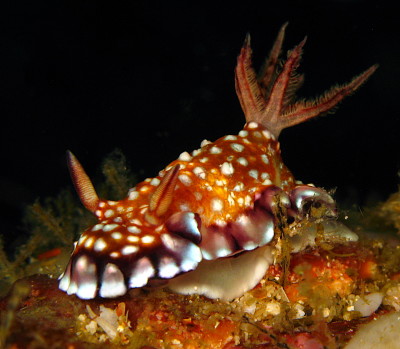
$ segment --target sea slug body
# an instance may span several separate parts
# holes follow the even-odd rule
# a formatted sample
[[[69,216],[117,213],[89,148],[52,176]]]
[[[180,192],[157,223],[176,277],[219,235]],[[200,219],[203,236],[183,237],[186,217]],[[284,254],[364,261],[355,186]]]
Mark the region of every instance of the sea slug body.
[[[282,130],[327,112],[359,87],[377,68],[373,66],[346,84],[332,88],[320,97],[312,101],[294,100],[295,91],[300,87],[304,77],[294,72],[299,65],[305,40],[292,49],[282,67],[279,62],[286,24],[281,29],[262,72],[257,76],[251,64],[250,37],[247,37],[239,55],[235,72],[236,91],[246,118],[245,127],[236,135],[227,135],[213,142],[203,141],[200,148],[190,153],[185,151],[155,177],[140,183],[130,190],[127,197],[119,202],[100,199],[83,168],[72,153],[68,153],[68,162],[73,181],[84,206],[97,216],[98,223],[84,232],[77,243],[64,273],[60,278],[59,288],[70,294],[75,294],[84,300],[98,297],[111,298],[123,295],[130,289],[151,285],[153,281],[170,280],[171,289],[183,293],[199,293],[209,297],[229,300],[239,296],[257,284],[271,263],[278,226],[284,221],[300,220],[308,215],[312,206],[322,207],[323,216],[335,216],[335,202],[327,192],[314,186],[299,184],[282,161],[278,136]],[[234,278],[224,271],[236,265]]]

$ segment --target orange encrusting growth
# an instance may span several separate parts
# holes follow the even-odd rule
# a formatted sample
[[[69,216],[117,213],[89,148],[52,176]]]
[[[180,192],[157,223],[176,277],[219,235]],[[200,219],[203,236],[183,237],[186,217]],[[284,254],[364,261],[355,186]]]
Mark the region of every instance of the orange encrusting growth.
[[[289,283],[285,288],[286,293],[291,302],[302,301],[309,301],[309,298],[317,293],[324,294],[327,299],[331,299],[337,295],[344,298],[353,292],[355,286],[361,281],[372,280],[377,278],[379,274],[376,259],[371,251],[362,249],[357,252],[357,245],[353,244],[346,245],[337,245],[333,251],[327,251],[321,250],[319,254],[314,253],[314,251],[307,251],[292,255]]]

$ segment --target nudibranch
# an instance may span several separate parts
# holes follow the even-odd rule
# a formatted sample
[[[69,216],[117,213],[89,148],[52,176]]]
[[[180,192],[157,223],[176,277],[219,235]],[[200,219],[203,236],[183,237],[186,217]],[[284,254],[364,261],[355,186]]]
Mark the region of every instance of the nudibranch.
[[[247,36],[237,60],[235,86],[246,120],[244,128],[236,135],[227,135],[213,142],[203,140],[200,148],[190,153],[184,152],[155,177],[147,179],[130,189],[126,198],[120,201],[103,200],[99,198],[89,178],[74,155],[68,153],[68,163],[73,181],[83,205],[97,217],[98,223],[85,231],[76,243],[73,253],[59,284],[60,289],[84,299],[91,299],[96,297],[111,298],[123,295],[131,288],[138,288],[168,280],[170,289],[186,294],[197,293],[211,298],[232,299],[252,288],[258,283],[273,260],[274,248],[282,224],[309,216],[311,207],[323,207],[323,216],[335,216],[336,211],[334,199],[322,189],[296,181],[281,159],[278,137],[282,130],[332,110],[345,97],[355,91],[378,68],[374,65],[347,84],[333,87],[323,95],[311,101],[300,100],[294,101],[295,93],[303,81],[303,76],[296,73],[301,57],[305,39],[287,54],[286,62],[280,63],[280,58],[286,23],[280,31],[262,71],[257,77],[251,63],[250,37]]]

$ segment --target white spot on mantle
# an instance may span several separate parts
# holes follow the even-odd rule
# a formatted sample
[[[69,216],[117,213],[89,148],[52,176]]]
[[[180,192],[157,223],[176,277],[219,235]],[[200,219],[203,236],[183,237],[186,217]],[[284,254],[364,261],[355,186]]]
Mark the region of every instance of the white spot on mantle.
[[[212,154],[220,154],[222,151],[222,149],[216,146],[212,146],[214,147],[210,148],[209,152]]]
[[[94,250],[98,252],[100,252],[104,250],[107,246],[107,244],[105,242],[102,238],[100,238],[96,240],[94,244]]]
[[[246,158],[242,157],[241,157],[237,159],[237,163],[238,161],[241,165],[246,166],[248,165],[248,162]]]
[[[237,152],[242,152],[244,150],[244,146],[241,144],[236,143],[232,143],[231,146],[232,149]]]
[[[123,247],[121,251],[121,252],[123,255],[127,255],[135,253],[140,249],[136,246],[128,245],[124,247]]]
[[[222,210],[224,206],[223,201],[217,198],[213,198],[211,202],[211,206],[212,210],[216,211],[220,211]]]
[[[150,182],[150,184],[154,186],[158,186],[160,184],[160,180],[159,179],[155,177],[156,178],[153,178]]]
[[[188,161],[192,160],[192,156],[187,152],[186,151],[182,153],[181,153],[179,157],[179,160],[184,161]]]
[[[221,165],[221,170],[222,174],[226,175],[227,176],[232,175],[234,172],[234,168],[232,164],[233,163],[225,162]]]
[[[188,186],[192,184],[192,181],[190,177],[186,174],[180,174],[178,177],[179,180],[186,186]]]

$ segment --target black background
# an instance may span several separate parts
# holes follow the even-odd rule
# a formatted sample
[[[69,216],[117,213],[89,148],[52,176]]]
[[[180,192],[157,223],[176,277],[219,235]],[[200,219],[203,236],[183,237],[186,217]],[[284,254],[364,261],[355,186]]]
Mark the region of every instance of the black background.
[[[363,205],[372,197],[384,199],[397,189],[400,141],[399,136],[398,86],[400,65],[398,13],[387,1],[239,1],[237,5],[232,2],[148,1],[23,1],[3,2],[0,18],[0,108],[1,112],[0,233],[8,235],[18,233],[23,207],[37,198],[55,194],[70,183],[64,153],[68,148],[75,153],[91,176],[97,177],[103,157],[117,147],[123,151],[133,172],[139,173],[140,179],[154,175],[183,151],[196,149],[203,138],[214,140],[227,134],[236,134],[245,122],[235,94],[233,72],[237,55],[247,32],[251,32],[255,66],[259,66],[269,51],[280,26],[289,20],[284,50],[290,49],[307,35],[308,39],[300,72],[306,72],[305,84],[299,92],[300,96],[311,97],[317,95],[335,83],[346,82],[374,63],[380,63],[380,69],[356,94],[345,101],[334,115],[320,118],[284,131],[280,138],[284,160],[298,179],[328,188],[337,187],[337,198]]]

